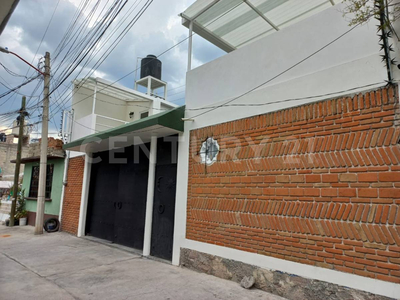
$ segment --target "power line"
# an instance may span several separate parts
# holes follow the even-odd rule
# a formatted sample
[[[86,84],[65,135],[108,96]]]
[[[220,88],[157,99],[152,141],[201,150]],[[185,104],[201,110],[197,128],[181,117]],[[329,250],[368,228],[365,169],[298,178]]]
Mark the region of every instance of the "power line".
[[[6,72],[15,77],[22,77],[27,79],[27,77],[23,75],[20,75],[14,72],[8,68],[2,63],[0,61],[0,65],[4,68]]]
[[[242,97],[263,86],[291,70],[302,63],[315,55],[331,45],[332,44],[355,29],[359,25],[356,25],[351,28],[333,40],[317,50],[312,53],[303,59],[276,75],[264,82],[251,89],[240,95],[230,100],[229,100],[223,104],[216,106],[205,112],[203,112],[195,116],[191,117],[193,119],[200,116],[219,108],[224,106]]]
[[[341,38],[356,28],[358,26],[354,26],[333,40],[306,57],[295,64],[276,75],[270,79],[261,84],[234,98],[228,101],[223,104],[215,106],[206,111],[190,118],[194,119],[202,115],[204,115],[216,109],[223,107],[232,102],[248,94],[275,79],[284,74],[290,70],[294,68],[303,62],[309,59]],[[287,99],[283,100],[267,103],[263,104],[265,105],[279,103],[290,101],[294,101],[298,99]],[[358,89],[365,87],[369,87],[373,85],[380,84],[378,83],[375,84],[369,84],[365,86],[358,87],[349,89],[350,90],[344,90],[347,91]],[[315,97],[321,98],[321,94],[316,96],[310,96],[305,99],[312,99],[310,98]],[[153,129],[146,130],[138,131],[135,133],[140,133],[150,131]],[[324,94],[327,95],[331,95],[334,93]],[[181,119],[175,123],[181,122]],[[186,112],[190,109],[185,109]],[[199,108],[202,109],[208,109],[206,108]],[[343,91],[339,92],[339,93],[343,92]],[[303,100],[304,98],[300,99]]]
[[[38,52],[41,46],[49,28],[52,21],[55,13],[59,4],[60,0],[58,0],[58,1],[53,12],[51,17],[48,23],[44,33],[42,37],[38,47],[33,58],[31,62],[32,65]],[[27,82],[23,83],[22,83],[17,87],[7,92],[0,95],[0,99],[1,98],[7,95],[12,92],[14,92],[17,90],[19,91],[20,88],[40,76],[39,74],[38,76],[34,77],[32,77],[32,80],[28,80]],[[30,72],[30,66],[27,70],[26,74],[22,77],[28,78],[29,70]],[[30,98],[34,97],[33,96],[33,94],[32,94]],[[15,99],[16,98],[14,98],[13,103]]]
[[[108,48],[100,58],[100,60],[96,63],[85,77],[86,78],[88,78],[104,61],[111,53],[119,43],[132,27],[139,19],[148,8],[154,0],[148,0],[145,4],[136,15],[130,22],[122,31],[116,39],[113,44],[113,47]],[[132,5],[133,9],[129,13],[129,11],[125,14],[125,18],[122,22],[126,20],[138,5],[135,7],[133,7],[136,2]],[[109,36],[105,42],[105,43],[110,39],[112,35],[120,26],[118,26]],[[88,62],[81,68],[81,70],[75,78],[76,79],[87,64],[90,61],[86,61]],[[99,51],[97,51],[96,55]]]
[[[163,55],[184,42],[194,35],[196,34],[193,31],[192,34],[187,37],[169,48],[164,51],[158,55],[156,56],[159,57]],[[209,26],[215,22],[234,9],[240,5],[240,3],[238,3],[238,4],[231,8],[227,11],[219,16],[219,17],[215,19],[205,26],[205,27]],[[139,67],[130,72],[117,80],[113,82],[109,85],[100,90],[101,91],[114,84],[118,82],[137,71],[137,70],[141,68]],[[91,94],[91,95],[81,100],[74,104],[77,104],[85,100],[94,95],[95,94]],[[154,59],[147,62],[146,65],[153,61]],[[73,105],[71,105],[67,107],[71,107]],[[73,93],[72,97],[74,95]]]
[[[384,81],[376,83],[370,84],[355,87],[344,90],[322,94],[316,95],[297,98],[293,98],[275,101],[263,103],[249,104],[233,104],[230,106],[263,106],[277,104],[287,102],[299,101],[303,100],[307,100],[324,97],[337,95],[335,96],[341,95],[346,92],[350,92],[364,88],[375,86],[387,83]],[[93,131],[99,132],[99,131],[93,128],[91,128],[83,124],[82,124],[75,120],[72,121],[88,129],[95,130]],[[186,111],[193,111],[205,109],[209,108],[208,106],[207,108],[187,109],[184,110]],[[135,132],[137,133],[141,133],[146,132],[153,130],[154,129],[150,129],[146,130],[147,129],[139,131]],[[176,124],[182,120],[180,120],[175,123]]]
[[[115,19],[127,2],[128,1],[125,1],[120,8],[117,9],[116,13],[112,16],[111,21],[104,27],[106,28],[101,31],[99,38],[98,36],[95,42],[94,42],[79,60],[71,70],[72,65],[63,73],[68,72],[65,76],[63,75],[64,78],[58,82],[56,88],[53,89],[50,93],[50,95],[66,80],[79,65],[85,58],[88,55],[95,45],[97,45],[100,40],[106,31]],[[115,3],[113,7],[117,7]],[[75,61],[79,59],[77,58],[76,57]],[[69,72],[67,70],[71,69]]]
[[[356,87],[343,90],[339,91],[322,94],[310,96],[295,98],[289,98],[287,99],[270,102],[256,103],[247,103],[249,104],[243,103],[231,104],[223,105],[223,107],[258,107],[276,104],[295,101],[307,100],[311,99],[320,98],[342,94],[346,92],[350,92],[364,88],[380,85],[386,83],[385,81],[381,81],[383,82],[374,83]],[[214,108],[218,108],[222,106],[216,105],[218,106],[211,106],[200,108],[185,109],[187,110],[185,111],[195,111]]]
[[[42,44],[47,33],[54,16],[60,2],[60,0],[58,0],[56,5],[54,9],[50,19],[48,23],[44,33],[42,37],[38,47],[32,60],[31,64],[32,64]],[[30,70],[29,68],[26,75],[27,77]]]
[[[42,75],[40,74],[24,82],[18,86],[13,88],[9,89],[9,91],[5,92],[1,94],[0,93],[0,98],[1,98],[15,91],[20,89],[23,86],[31,82],[36,79],[40,76]]]

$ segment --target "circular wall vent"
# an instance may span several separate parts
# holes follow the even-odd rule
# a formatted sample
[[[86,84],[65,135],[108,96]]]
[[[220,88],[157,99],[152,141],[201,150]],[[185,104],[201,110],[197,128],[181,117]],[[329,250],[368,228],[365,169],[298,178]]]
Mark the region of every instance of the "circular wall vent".
[[[200,155],[202,162],[208,165],[211,165],[217,160],[217,156],[219,152],[219,148],[220,148],[217,141],[210,137],[211,138],[207,138],[207,140],[203,142],[200,151]]]

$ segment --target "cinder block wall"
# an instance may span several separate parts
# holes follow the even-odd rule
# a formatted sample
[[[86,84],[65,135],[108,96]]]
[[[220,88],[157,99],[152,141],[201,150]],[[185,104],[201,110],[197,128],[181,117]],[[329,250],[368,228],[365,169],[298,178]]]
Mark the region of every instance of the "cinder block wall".
[[[15,163],[9,162],[16,159],[17,153],[17,144],[10,143],[0,142],[0,167],[2,171],[1,173],[0,180],[13,181],[15,173]],[[22,157],[26,157],[29,150],[29,146],[22,146]],[[20,175],[24,170],[24,166],[25,165],[21,164],[20,169]]]
[[[228,247],[259,254],[397,283],[400,283],[400,199],[400,128],[398,91],[394,88],[384,88],[355,96],[333,99],[191,131],[187,217],[187,239]],[[200,160],[199,151],[202,143],[208,136],[218,140],[221,149],[216,163],[206,167]]]
[[[65,188],[64,199],[63,204],[62,215],[61,230],[72,234],[76,235],[78,230],[80,208],[82,188],[84,167],[84,156],[78,156],[80,157],[71,158],[69,162],[67,174],[67,184]]]

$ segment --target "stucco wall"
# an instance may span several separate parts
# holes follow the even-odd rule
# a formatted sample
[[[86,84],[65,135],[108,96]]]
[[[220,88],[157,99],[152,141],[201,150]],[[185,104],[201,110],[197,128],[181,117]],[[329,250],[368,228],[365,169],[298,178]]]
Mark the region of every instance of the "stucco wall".
[[[72,102],[72,106],[74,110],[75,118],[77,120],[88,115],[92,113],[93,101],[93,96],[94,90],[86,88],[87,87],[81,87],[78,89],[75,85],[74,90],[74,92]]]
[[[190,129],[197,128],[281,109],[348,93],[346,90],[361,87],[359,91],[372,88],[372,84],[384,85],[387,78],[386,67],[381,61],[381,55],[375,20],[358,27],[341,37],[347,31],[351,29],[342,14],[343,5],[337,5],[296,24],[281,30],[191,71],[187,73],[186,104],[186,117],[196,119],[187,127]],[[225,106],[197,117],[201,113],[209,109],[192,111],[193,108],[200,108],[224,103],[237,97],[240,97],[229,104],[265,104],[261,106]],[[340,38],[313,56],[313,53],[332,42],[335,38]],[[275,79],[251,92],[246,93],[275,77]],[[390,41],[396,50],[398,42],[394,39]],[[288,99],[299,99],[280,103],[275,102]],[[393,65],[393,70],[397,76],[399,70]],[[329,93],[338,93],[319,97],[313,97]],[[282,74],[281,73],[293,66],[290,70]],[[297,65],[295,65],[306,58],[306,60]],[[300,99],[312,96],[312,98]]]

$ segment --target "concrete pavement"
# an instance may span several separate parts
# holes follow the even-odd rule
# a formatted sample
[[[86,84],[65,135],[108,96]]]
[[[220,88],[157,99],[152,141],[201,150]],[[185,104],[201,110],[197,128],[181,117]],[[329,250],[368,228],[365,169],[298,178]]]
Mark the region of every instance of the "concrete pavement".
[[[256,299],[277,300],[283,298],[257,290],[245,290],[236,283],[211,276],[176,267],[165,263],[143,258],[137,254],[59,232],[50,234],[46,233],[41,236],[33,236],[33,227],[26,226],[10,228],[0,225],[0,299],[97,299],[171,299],[200,299]]]

